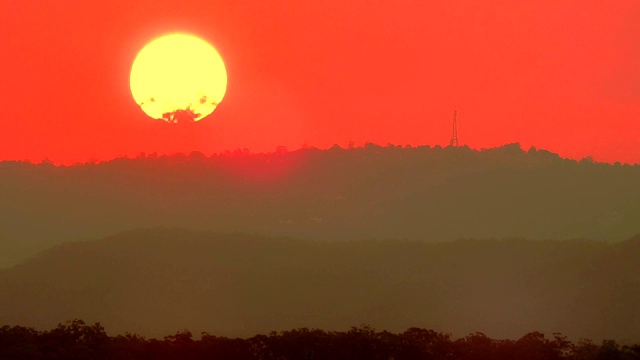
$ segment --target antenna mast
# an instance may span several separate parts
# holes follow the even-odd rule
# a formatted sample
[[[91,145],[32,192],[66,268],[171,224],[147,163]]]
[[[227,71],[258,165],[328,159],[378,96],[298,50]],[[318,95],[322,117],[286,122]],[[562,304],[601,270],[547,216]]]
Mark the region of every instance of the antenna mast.
[[[458,110],[454,109],[453,122],[453,128],[452,137],[450,142],[450,146],[454,147],[458,147],[459,146],[458,142],[457,125],[457,111]]]

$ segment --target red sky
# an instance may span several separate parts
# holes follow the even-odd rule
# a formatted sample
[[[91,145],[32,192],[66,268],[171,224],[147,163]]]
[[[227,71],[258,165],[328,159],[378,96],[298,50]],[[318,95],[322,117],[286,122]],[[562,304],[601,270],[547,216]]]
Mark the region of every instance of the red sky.
[[[486,148],[519,141],[525,149],[532,145],[577,159],[590,155],[600,161],[640,162],[640,1],[536,0],[366,1],[362,0],[274,1],[237,0],[231,1],[156,1],[112,0],[108,1],[4,0],[0,1],[0,36],[3,51],[0,60],[0,159],[40,161],[46,157],[58,163],[83,162],[90,159],[104,160],[123,155],[201,151],[206,154],[242,148],[257,152],[274,150],[279,144],[294,150],[306,144],[323,148],[338,144],[373,142],[380,144],[445,145],[449,142],[453,107],[459,108],[459,141],[473,148]],[[138,50],[156,36],[175,31],[192,32],[215,45],[226,62],[229,78],[228,93],[219,108],[205,120],[189,126],[172,126],[151,120],[137,107],[129,92],[129,70]]]

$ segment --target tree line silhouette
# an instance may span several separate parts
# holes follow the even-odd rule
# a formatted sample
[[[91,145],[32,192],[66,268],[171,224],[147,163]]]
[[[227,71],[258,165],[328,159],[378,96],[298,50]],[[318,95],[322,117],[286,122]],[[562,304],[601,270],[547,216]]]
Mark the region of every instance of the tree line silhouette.
[[[561,334],[555,332],[550,338],[539,332],[531,332],[516,340],[496,340],[478,332],[454,340],[450,334],[419,328],[410,328],[400,334],[377,330],[365,324],[342,332],[303,328],[244,338],[225,338],[202,332],[198,340],[187,329],[165,337],[161,340],[129,333],[110,337],[100,323],[90,325],[78,319],[61,324],[52,330],[40,331],[33,328],[20,326],[0,326],[0,359],[120,359],[184,359],[220,359],[233,360],[256,359],[270,360],[283,359],[346,359],[397,360],[406,359],[507,360],[511,359],[526,360],[593,360],[601,359],[622,360],[640,359],[640,345],[621,345],[613,340],[605,340],[599,345],[584,339],[574,343]]]

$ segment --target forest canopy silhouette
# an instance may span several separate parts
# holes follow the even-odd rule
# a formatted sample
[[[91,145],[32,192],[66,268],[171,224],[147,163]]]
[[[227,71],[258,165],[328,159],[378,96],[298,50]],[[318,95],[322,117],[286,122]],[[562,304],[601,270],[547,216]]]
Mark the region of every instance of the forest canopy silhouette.
[[[632,360],[640,358],[640,345],[622,345],[612,340],[605,340],[600,345],[584,339],[574,343],[561,334],[555,333],[550,338],[539,332],[528,333],[516,340],[496,340],[478,332],[456,339],[447,334],[420,328],[410,328],[400,333],[378,331],[367,325],[352,328],[347,331],[327,331],[303,328],[257,335],[247,338],[229,338],[203,333],[197,338],[186,329],[160,339],[150,339],[134,334],[109,336],[98,322],[90,326],[81,320],[72,320],[44,332],[25,327],[0,327],[0,357],[8,359],[122,359],[185,360],[208,359],[243,360],[260,359],[266,360],[287,359],[346,360],[358,359],[383,360],[415,360],[424,359],[447,360],[585,360],[597,359],[618,360]]]

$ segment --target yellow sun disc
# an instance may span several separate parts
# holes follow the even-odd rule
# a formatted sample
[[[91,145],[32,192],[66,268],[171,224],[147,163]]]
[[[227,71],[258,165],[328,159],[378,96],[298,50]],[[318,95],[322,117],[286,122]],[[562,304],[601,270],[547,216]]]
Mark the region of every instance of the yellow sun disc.
[[[213,46],[198,37],[186,34],[169,34],[155,39],[146,45],[138,54],[132,66],[130,77],[130,87],[134,99],[144,112],[152,118],[174,123],[189,121],[197,121],[213,112],[225,95],[227,84],[227,74],[223,60]]]

